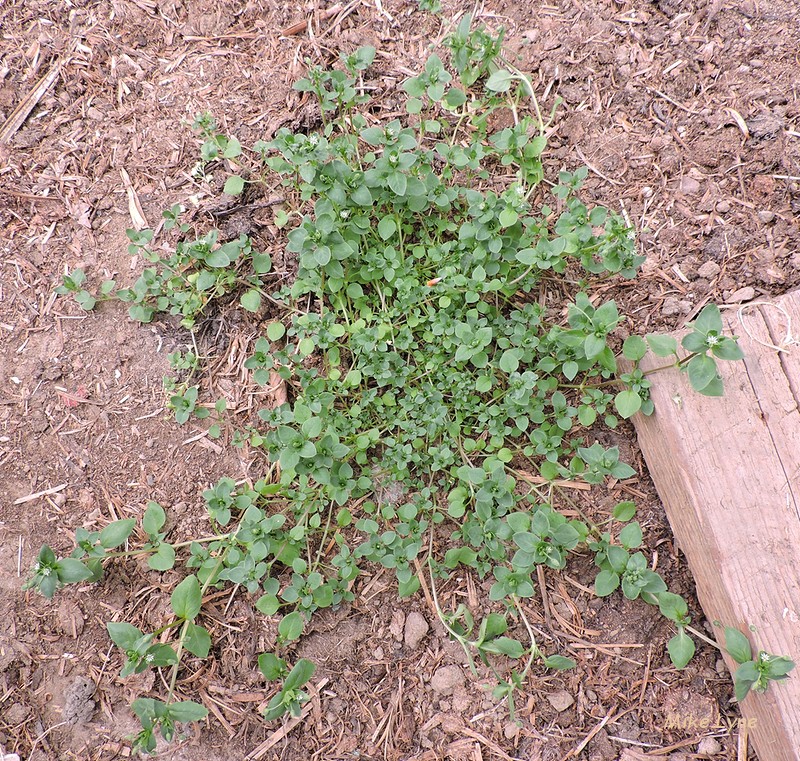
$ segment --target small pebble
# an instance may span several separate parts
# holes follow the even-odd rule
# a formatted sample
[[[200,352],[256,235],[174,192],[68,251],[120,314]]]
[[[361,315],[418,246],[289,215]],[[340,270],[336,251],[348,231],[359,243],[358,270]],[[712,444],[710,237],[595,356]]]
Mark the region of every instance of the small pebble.
[[[681,178],[679,188],[680,192],[689,195],[697,194],[700,190],[700,184],[696,179],[686,176]]]
[[[686,314],[691,310],[691,305],[689,302],[680,300],[677,297],[672,296],[665,298],[662,308],[662,314],[665,316],[670,316]]]
[[[748,301],[752,300],[755,296],[755,289],[750,286],[745,286],[733,292],[727,300],[728,303],[732,303]]]
[[[712,279],[718,275],[721,269],[720,265],[713,261],[707,261],[698,268],[697,273],[699,277],[706,279]]]
[[[767,224],[772,222],[775,218],[774,212],[767,210],[761,210],[757,214],[758,219],[763,223]]]
[[[700,755],[714,756],[720,753],[722,749],[718,741],[712,737],[704,737],[699,743],[697,749],[697,754]]]
[[[414,611],[409,613],[406,619],[404,633],[404,644],[411,650],[416,649],[429,630],[429,626],[426,620],[420,613]]]
[[[716,205],[716,211],[720,213],[725,213],[729,212],[731,208],[731,204],[726,200],[720,200]]]
[[[452,665],[438,668],[431,679],[430,685],[434,692],[443,695],[447,695],[451,694],[456,686],[464,684],[465,678],[463,672],[458,666]]]
[[[405,619],[405,615],[403,611],[399,610],[395,610],[392,614],[391,622],[389,625],[389,630],[394,638],[399,641],[403,639],[403,634]]]
[[[510,722],[505,725],[504,730],[504,735],[506,739],[510,740],[516,737],[520,731],[520,726],[513,722]]]
[[[575,701],[571,694],[565,690],[560,690],[560,691],[553,693],[547,695],[547,699],[556,711],[563,712],[573,705]]]

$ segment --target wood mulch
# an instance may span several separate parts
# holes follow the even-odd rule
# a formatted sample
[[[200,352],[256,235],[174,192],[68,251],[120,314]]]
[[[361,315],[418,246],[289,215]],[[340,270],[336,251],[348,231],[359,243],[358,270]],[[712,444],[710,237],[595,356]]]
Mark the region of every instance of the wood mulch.
[[[366,83],[383,114],[398,110],[397,88],[451,28],[407,0],[363,0],[306,8],[264,0],[82,0],[60,4],[42,0],[7,0],[0,8],[0,619],[0,747],[26,760],[126,758],[126,737],[137,727],[127,705],[135,695],[164,693],[155,673],[119,680],[120,656],[109,644],[104,622],[124,619],[146,628],[162,623],[175,573],[159,578],[135,562],[115,566],[100,589],[69,588],[51,602],[19,590],[42,542],[65,552],[73,529],[140,514],[151,498],[167,506],[177,538],[205,532],[200,491],[220,477],[255,478],[264,461],[248,451],[219,447],[196,427],[179,428],[165,416],[161,377],[170,373],[167,353],[192,347],[189,336],[167,321],[144,327],[128,322],[120,305],[106,304],[88,316],[52,291],[65,270],[83,266],[93,283],[112,276],[132,283],[143,263],[127,253],[126,227],[159,224],[162,209],[181,202],[236,236],[244,231],[273,256],[277,279],[292,276],[270,206],[280,190],[268,187],[252,207],[214,216],[224,173],[205,181],[192,175],[199,142],[189,126],[197,113],[208,111],[245,146],[281,128],[315,129],[320,118],[311,101],[291,88],[309,60],[329,65],[364,43],[379,51]],[[550,133],[546,173],[589,166],[585,197],[628,214],[647,259],[642,277],[607,291],[630,317],[621,333],[678,327],[710,301],[729,305],[786,292],[800,284],[800,11],[792,0],[555,0],[526,3],[489,0],[482,4],[443,2],[443,19],[473,11],[488,28],[503,26],[514,65],[530,73],[546,111],[560,101]],[[663,652],[671,628],[643,604],[593,597],[591,562],[580,557],[567,575],[545,575],[527,611],[545,648],[572,654],[580,668],[566,673],[536,672],[517,699],[520,727],[465,668],[463,655],[438,624],[425,594],[399,602],[390,575],[376,568],[358,582],[353,606],[319,615],[296,653],[319,663],[302,721],[266,726],[257,711],[270,696],[254,660],[275,642],[276,623],[255,612],[248,597],[226,593],[211,602],[204,621],[216,638],[213,660],[188,662],[178,687],[184,697],[200,697],[211,713],[198,734],[162,755],[174,759],[530,759],[753,759],[723,663],[703,644],[689,668],[676,673]],[[695,626],[705,626],[690,574],[673,538],[630,427],[597,435],[605,445],[616,444],[641,476],[603,493],[562,490],[584,510],[607,511],[617,499],[636,499],[649,555],[672,589],[689,597]],[[260,327],[220,313],[201,336],[201,349],[216,358],[209,384],[248,414],[241,365]],[[478,602],[487,584],[466,574],[438,591],[444,606]],[[405,640],[412,612],[422,615],[430,629],[414,647]]]

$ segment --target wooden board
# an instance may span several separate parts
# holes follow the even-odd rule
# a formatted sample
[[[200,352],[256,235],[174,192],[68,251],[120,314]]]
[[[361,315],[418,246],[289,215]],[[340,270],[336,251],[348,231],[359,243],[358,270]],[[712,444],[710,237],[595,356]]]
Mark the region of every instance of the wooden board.
[[[792,658],[799,666],[785,682],[773,683],[765,694],[750,694],[740,705],[749,737],[761,761],[800,761],[800,410],[800,291],[775,300],[723,313],[727,332],[740,336],[745,362],[719,362],[725,388],[724,398],[706,398],[692,391],[686,375],[672,369],[652,374],[652,396],[657,411],[649,419],[637,414],[634,421],[645,460],[665,507],[673,532],[694,576],[701,605],[708,620],[734,626],[747,634],[755,647]],[[642,364],[645,369],[662,365],[666,360],[648,357]],[[787,334],[787,317],[776,305],[787,312],[795,338]],[[726,662],[733,671],[735,663],[726,655]]]

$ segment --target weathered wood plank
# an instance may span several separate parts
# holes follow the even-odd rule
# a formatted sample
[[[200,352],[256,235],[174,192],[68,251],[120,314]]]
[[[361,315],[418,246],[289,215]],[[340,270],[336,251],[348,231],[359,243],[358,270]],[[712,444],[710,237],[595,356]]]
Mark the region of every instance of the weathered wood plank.
[[[761,305],[725,315],[726,328],[740,337],[745,363],[719,363],[726,391],[723,398],[707,398],[692,392],[687,376],[672,369],[653,374],[652,396],[657,410],[650,419],[637,414],[634,421],[645,460],[664,505],[675,536],[695,578],[698,596],[706,617],[749,633],[752,644],[775,654],[788,655],[800,664],[800,381],[800,343],[790,343],[780,352],[769,345],[781,345],[787,335],[787,317],[775,306]],[[760,761],[800,761],[800,673],[793,673],[787,681],[771,685],[766,694],[750,694],[740,706]],[[790,316],[792,330],[800,332],[800,293],[796,292],[773,301]],[[644,369],[658,366],[663,360],[647,358]],[[728,666],[734,671],[734,662],[725,655]]]

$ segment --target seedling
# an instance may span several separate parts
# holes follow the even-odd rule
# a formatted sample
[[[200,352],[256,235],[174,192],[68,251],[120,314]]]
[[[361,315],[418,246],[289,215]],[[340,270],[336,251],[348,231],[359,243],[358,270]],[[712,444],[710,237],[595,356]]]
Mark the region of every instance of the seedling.
[[[772,681],[781,681],[787,679],[790,671],[794,669],[795,663],[789,658],[785,656],[775,656],[760,649],[754,657],[749,642],[744,634],[731,627],[725,627],[726,650],[739,665],[734,675],[735,696],[737,701],[742,702],[751,690],[758,693],[765,692]]]

